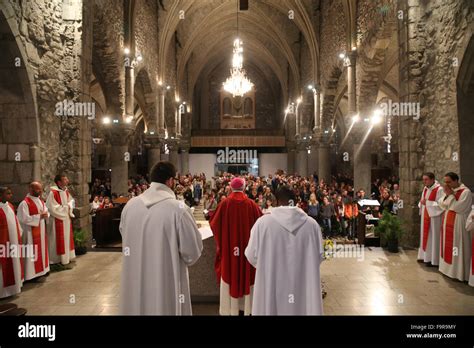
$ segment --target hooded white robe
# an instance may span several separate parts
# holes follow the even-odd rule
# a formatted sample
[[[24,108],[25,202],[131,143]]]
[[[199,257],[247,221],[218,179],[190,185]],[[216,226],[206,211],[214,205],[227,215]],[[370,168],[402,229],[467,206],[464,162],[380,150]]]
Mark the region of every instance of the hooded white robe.
[[[324,258],[324,250],[320,228],[316,221],[307,215],[304,211],[297,207],[282,206],[272,209],[272,213],[260,217],[252,228],[249,243],[245,251],[246,258],[256,269],[256,275],[253,298],[252,315],[322,315],[323,311],[320,274],[320,265]]]
[[[472,207],[472,193],[465,185],[461,184],[458,188],[454,189],[454,194],[447,196],[443,194],[438,203],[441,208],[444,209],[441,234],[441,245],[439,271],[449,277],[457,279],[461,281],[469,281],[469,272],[470,274],[472,246],[470,234],[466,229],[466,223]],[[447,242],[447,218],[449,210],[455,214],[454,221],[452,251]],[[463,190],[458,199],[456,200],[455,195],[459,190]],[[448,255],[453,258],[449,261]]]
[[[123,251],[120,299],[120,313],[127,315],[192,315],[189,283],[188,266],[193,264],[200,258],[203,246],[202,238],[190,209],[184,202],[176,200],[174,192],[164,184],[152,183],[149,189],[139,196],[131,199],[124,208],[121,216],[120,229],[123,241]]]
[[[437,181],[430,187],[425,187],[422,192],[421,199],[425,198],[427,204],[418,204],[421,219],[420,230],[420,246],[418,250],[418,260],[423,260],[423,262],[430,263],[433,265],[439,265],[440,251],[440,240],[441,222],[443,210],[439,206],[437,202],[443,196],[443,190],[439,183]],[[425,213],[428,213],[429,221],[430,221],[426,246],[426,251],[423,247]],[[435,188],[437,190],[434,201],[429,200],[430,196]]]

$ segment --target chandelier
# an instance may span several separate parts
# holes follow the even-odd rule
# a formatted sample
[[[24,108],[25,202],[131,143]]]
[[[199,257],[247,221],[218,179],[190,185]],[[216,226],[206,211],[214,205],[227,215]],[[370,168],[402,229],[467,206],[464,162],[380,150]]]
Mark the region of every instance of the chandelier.
[[[225,90],[230,93],[234,96],[242,96],[253,88],[254,84],[249,80],[243,67],[243,54],[242,41],[238,38],[234,41],[233,48],[233,52],[232,67],[230,70],[231,77],[230,75],[223,84]]]

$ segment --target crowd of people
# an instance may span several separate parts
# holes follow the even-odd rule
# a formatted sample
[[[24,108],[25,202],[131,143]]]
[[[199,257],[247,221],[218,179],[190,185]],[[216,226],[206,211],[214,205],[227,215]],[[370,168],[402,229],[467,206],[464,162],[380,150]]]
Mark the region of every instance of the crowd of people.
[[[316,174],[310,177],[288,175],[282,172],[278,172],[267,176],[242,175],[246,182],[245,193],[249,198],[255,201],[263,213],[268,213],[277,206],[275,194],[279,187],[288,185],[294,192],[296,199],[292,204],[299,207],[322,226],[324,237],[331,237],[339,236],[351,239],[355,239],[356,219],[361,208],[358,203],[362,199],[378,200],[380,206],[362,208],[376,217],[380,217],[381,213],[386,212],[396,214],[400,201],[398,178],[394,176],[383,180],[378,179],[373,182],[369,195],[362,189],[354,190],[352,179],[342,175],[334,176],[330,182],[319,180]],[[230,182],[235,176],[229,173],[224,173],[220,176],[214,177],[215,187],[204,192],[204,209],[210,219],[218,204],[231,193]]]

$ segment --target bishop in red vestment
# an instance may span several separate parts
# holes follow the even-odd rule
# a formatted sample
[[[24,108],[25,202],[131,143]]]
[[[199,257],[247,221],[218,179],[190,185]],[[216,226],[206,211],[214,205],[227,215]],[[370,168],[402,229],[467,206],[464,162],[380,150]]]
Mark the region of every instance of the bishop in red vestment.
[[[253,288],[255,278],[255,269],[247,260],[244,253],[249,241],[251,229],[256,221],[263,214],[255,202],[251,200],[244,194],[245,182],[242,178],[234,178],[231,182],[232,193],[224,200],[220,202],[210,222],[210,226],[213,232],[216,244],[216,255],[215,268],[217,279],[220,284],[220,315],[238,315],[240,310],[246,315],[251,315]]]

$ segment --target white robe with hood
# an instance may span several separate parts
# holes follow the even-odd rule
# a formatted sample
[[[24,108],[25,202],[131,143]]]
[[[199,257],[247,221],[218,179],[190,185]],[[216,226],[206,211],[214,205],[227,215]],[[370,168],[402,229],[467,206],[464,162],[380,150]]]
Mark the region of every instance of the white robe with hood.
[[[272,209],[272,213],[260,217],[252,228],[249,243],[245,251],[246,258],[256,269],[256,275],[253,298],[252,315],[322,315],[323,311],[320,274],[320,265],[324,258],[324,250],[320,228],[316,221],[307,215],[304,211],[297,207],[282,206]]]
[[[131,199],[124,208],[121,216],[120,229],[123,241],[123,253],[120,298],[120,313],[126,315],[192,315],[188,271],[188,266],[193,264],[200,258],[203,246],[202,238],[190,209],[185,203],[176,200],[174,192],[164,184],[152,183],[149,189],[139,196]]]

